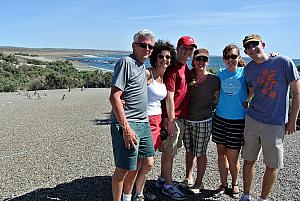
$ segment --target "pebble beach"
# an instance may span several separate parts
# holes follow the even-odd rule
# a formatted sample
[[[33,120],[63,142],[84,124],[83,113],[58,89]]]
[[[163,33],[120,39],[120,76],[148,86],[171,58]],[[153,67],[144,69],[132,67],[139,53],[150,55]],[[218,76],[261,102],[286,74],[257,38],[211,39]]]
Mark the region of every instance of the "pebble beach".
[[[35,201],[52,200],[77,201],[112,200],[111,189],[111,178],[114,168],[114,162],[112,154],[109,116],[111,108],[108,98],[111,89],[70,89],[40,91],[36,93],[23,91],[7,93],[0,93],[0,188],[0,200],[31,200]],[[268,200],[300,200],[300,186],[298,182],[300,178],[299,162],[300,136],[299,130],[296,134],[285,137],[285,144],[284,169],[280,170],[278,179]],[[206,173],[204,177],[204,191],[199,195],[188,195],[186,200],[211,200],[210,195],[220,184],[217,164],[215,144],[210,141],[208,151],[208,163]],[[146,185],[147,189],[157,195],[159,200],[172,200],[161,194],[154,184],[160,173],[160,153],[157,151],[155,166],[150,174]],[[173,174],[176,181],[183,181],[185,173],[185,152],[182,148],[175,158]],[[262,156],[256,166],[256,176],[253,182],[253,198],[258,198],[261,187],[262,172],[264,167]],[[220,200],[235,200],[229,195],[224,195]],[[242,192],[242,171],[241,169],[239,183]]]

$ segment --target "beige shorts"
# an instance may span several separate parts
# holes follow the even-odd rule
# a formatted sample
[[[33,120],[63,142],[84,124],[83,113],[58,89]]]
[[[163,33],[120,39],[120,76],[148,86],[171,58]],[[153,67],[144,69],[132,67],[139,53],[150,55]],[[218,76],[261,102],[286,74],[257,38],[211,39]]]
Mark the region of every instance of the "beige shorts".
[[[160,151],[167,153],[171,153],[174,155],[176,154],[178,149],[182,147],[182,145],[184,133],[185,126],[184,125],[184,119],[176,119],[175,122],[176,128],[172,135],[169,134],[166,139],[162,141],[162,145]],[[165,120],[164,124],[167,122]],[[164,126],[166,125],[162,125]]]
[[[278,169],[283,168],[283,143],[285,131],[285,126],[281,125],[270,125],[261,123],[256,121],[252,118],[246,115],[245,119],[245,123],[244,138],[245,143],[242,149],[242,158],[246,160],[252,161],[256,161],[262,149],[264,159],[264,163],[269,167]]]

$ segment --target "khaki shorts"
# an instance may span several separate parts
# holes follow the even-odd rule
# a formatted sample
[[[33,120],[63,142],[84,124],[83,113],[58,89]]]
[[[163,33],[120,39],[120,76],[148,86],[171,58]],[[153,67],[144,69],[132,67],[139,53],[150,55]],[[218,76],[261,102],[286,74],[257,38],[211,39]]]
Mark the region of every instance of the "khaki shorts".
[[[264,163],[269,167],[278,169],[283,168],[283,143],[285,131],[285,125],[270,125],[261,123],[256,121],[247,115],[246,115],[245,119],[245,123],[244,138],[245,143],[242,149],[242,158],[246,160],[252,161],[256,161],[262,149],[264,159]]]
[[[182,143],[183,139],[185,126],[184,125],[184,119],[177,119],[176,121],[175,119],[176,128],[175,133],[174,131],[173,136],[169,135],[168,134],[167,138],[162,141],[162,145],[160,151],[168,153],[172,153],[174,155],[176,154],[178,149],[182,147]],[[167,120],[162,123],[166,124]],[[162,126],[165,127],[165,125]]]

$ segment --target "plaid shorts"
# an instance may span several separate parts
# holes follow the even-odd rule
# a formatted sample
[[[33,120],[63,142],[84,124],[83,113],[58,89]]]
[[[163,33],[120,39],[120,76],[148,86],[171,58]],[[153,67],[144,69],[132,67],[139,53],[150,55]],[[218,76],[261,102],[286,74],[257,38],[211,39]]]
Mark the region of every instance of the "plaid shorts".
[[[206,155],[207,146],[210,139],[212,128],[212,120],[210,117],[210,119],[199,122],[189,121],[187,119],[185,126],[185,132],[183,141],[187,152],[193,152],[194,156],[199,157],[203,155]]]

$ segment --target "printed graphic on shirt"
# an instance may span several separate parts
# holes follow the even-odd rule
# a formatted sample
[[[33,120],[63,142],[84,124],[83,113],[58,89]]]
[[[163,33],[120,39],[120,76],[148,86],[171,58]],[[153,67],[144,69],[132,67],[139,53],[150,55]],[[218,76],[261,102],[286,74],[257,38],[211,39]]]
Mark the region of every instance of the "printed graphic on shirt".
[[[257,82],[261,84],[262,90],[261,88],[261,93],[264,94],[268,95],[270,98],[275,99],[277,96],[277,92],[274,90],[273,90],[277,85],[278,87],[278,81],[276,80],[275,79],[277,72],[277,70],[269,70],[265,69],[263,70],[262,71],[262,75],[257,78]]]
[[[231,78],[227,79],[222,82],[221,83],[221,87],[224,92],[228,95],[231,96],[237,94],[241,89],[241,84],[239,80],[235,79],[229,79]]]

